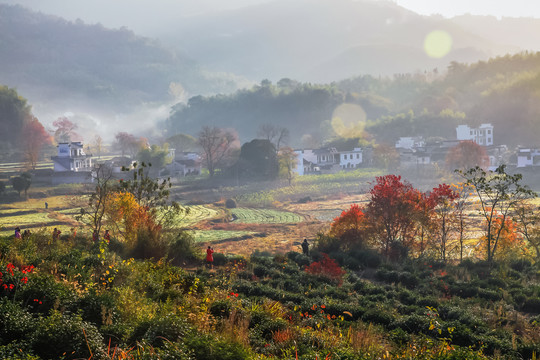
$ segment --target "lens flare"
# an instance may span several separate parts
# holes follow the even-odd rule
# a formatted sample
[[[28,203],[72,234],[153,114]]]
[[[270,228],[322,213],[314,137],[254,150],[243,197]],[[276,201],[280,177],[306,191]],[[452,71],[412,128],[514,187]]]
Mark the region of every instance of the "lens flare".
[[[424,44],[424,49],[427,55],[432,58],[442,58],[448,54],[451,51],[453,43],[451,35],[445,31],[440,30],[436,30],[431,32],[425,37]]]
[[[344,138],[361,137],[364,133],[364,129],[366,121],[366,113],[360,105],[354,104],[346,103],[337,107],[334,111],[332,116],[331,125],[335,133]]]

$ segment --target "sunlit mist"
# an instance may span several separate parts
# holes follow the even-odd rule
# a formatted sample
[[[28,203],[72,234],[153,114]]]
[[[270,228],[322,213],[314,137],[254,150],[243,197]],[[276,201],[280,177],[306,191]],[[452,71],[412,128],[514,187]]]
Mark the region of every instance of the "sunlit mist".
[[[440,30],[436,30],[431,32],[425,37],[424,44],[424,49],[427,55],[432,58],[442,58],[448,54],[451,51],[453,42],[451,35],[444,31]]]

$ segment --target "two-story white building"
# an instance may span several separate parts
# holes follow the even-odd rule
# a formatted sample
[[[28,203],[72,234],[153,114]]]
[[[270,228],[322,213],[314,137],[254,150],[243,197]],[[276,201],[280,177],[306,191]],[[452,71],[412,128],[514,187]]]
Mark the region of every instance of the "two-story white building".
[[[493,145],[493,126],[490,124],[482,124],[477,128],[472,128],[467,125],[461,125],[457,126],[456,131],[457,140],[463,141],[466,140],[471,140],[482,146],[489,146]]]
[[[335,148],[322,148],[324,149],[306,150],[296,150],[297,158],[297,166],[295,170],[300,176],[309,173],[335,173],[341,170],[352,169],[360,167],[363,162],[363,153],[361,148],[355,148],[351,150],[339,151]]]
[[[362,149],[360,148],[355,148],[351,151],[344,151],[340,152],[340,167],[343,169],[348,169],[360,167],[362,163]]]
[[[92,171],[92,155],[84,152],[83,146],[82,142],[70,142],[68,143],[59,143],[57,147],[58,149],[58,155],[52,157],[55,172],[76,172],[83,171],[88,172]]]

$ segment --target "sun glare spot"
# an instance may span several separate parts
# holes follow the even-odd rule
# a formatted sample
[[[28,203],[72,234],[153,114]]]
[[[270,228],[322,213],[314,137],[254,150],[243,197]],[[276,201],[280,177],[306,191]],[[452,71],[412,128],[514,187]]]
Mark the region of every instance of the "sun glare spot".
[[[436,30],[431,32],[425,37],[424,44],[424,48],[427,55],[432,58],[441,58],[447,55],[451,51],[453,42],[450,34],[445,31],[440,30]]]
[[[334,111],[332,116],[331,125],[335,133],[344,138],[361,137],[363,134],[366,121],[366,114],[362,107],[355,104],[346,103],[337,107]]]

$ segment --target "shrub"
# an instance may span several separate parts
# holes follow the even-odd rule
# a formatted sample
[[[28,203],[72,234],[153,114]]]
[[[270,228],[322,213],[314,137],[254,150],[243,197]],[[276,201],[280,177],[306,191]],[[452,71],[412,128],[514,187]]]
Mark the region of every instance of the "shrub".
[[[286,254],[286,256],[297,264],[302,267],[306,266],[310,264],[310,258],[302,253],[291,251]]]
[[[539,314],[540,312],[540,298],[536,297],[532,298],[529,298],[525,300],[522,306],[523,311],[531,313],[534,313]]]
[[[316,275],[328,278],[335,282],[339,285],[341,285],[343,281],[343,276],[346,272],[341,269],[337,263],[326,254],[322,254],[323,256],[322,260],[317,262],[313,262],[310,266],[306,266],[305,271],[310,274]]]
[[[228,260],[227,256],[225,254],[221,253],[214,253],[213,256],[213,265],[217,266],[221,266],[227,264]]]
[[[201,360],[237,360],[250,359],[249,353],[244,349],[242,345],[237,343],[215,338],[210,335],[194,333],[193,331],[188,337],[185,342],[187,347],[192,353],[194,359]]]
[[[26,338],[33,328],[33,320],[32,315],[22,308],[16,303],[10,301],[6,298],[0,299],[0,344],[7,344],[13,341]]]
[[[116,305],[112,296],[107,293],[98,294],[94,293],[88,293],[74,304],[73,313],[80,309],[82,310],[82,316],[83,320],[90,322],[99,327],[106,325],[111,324],[116,316]]]
[[[218,317],[225,318],[229,317],[231,310],[231,305],[230,301],[224,300],[216,300],[210,307],[209,311],[214,317]]]
[[[176,342],[185,336],[190,329],[187,321],[174,314],[167,314],[167,315],[139,323],[135,328],[130,339],[132,342],[139,341],[143,341],[155,347],[161,347],[166,341]]]
[[[137,232],[134,246],[129,253],[130,257],[138,259],[153,259],[158,260],[167,257],[167,245],[165,241],[161,235],[157,232],[153,232],[146,229],[142,229]]]
[[[58,359],[63,357],[63,354],[70,354],[70,358],[83,358],[88,359],[91,355],[89,349],[90,348],[93,354],[92,359],[100,359],[104,357],[103,339],[96,327],[88,323],[84,322],[80,316],[63,315],[58,312],[54,311],[51,315],[38,322],[30,341],[33,349],[38,356],[44,359]]]
[[[365,322],[379,324],[385,326],[389,325],[392,322],[393,318],[388,312],[380,309],[368,309],[362,316],[362,320]]]
[[[186,231],[180,231],[173,239],[169,241],[168,250],[168,257],[173,265],[181,265],[184,261],[197,259],[199,251],[195,244],[195,241],[192,235]]]
[[[233,198],[228,198],[225,202],[225,204],[226,208],[230,209],[237,208],[237,204],[236,200],[232,199]]]

